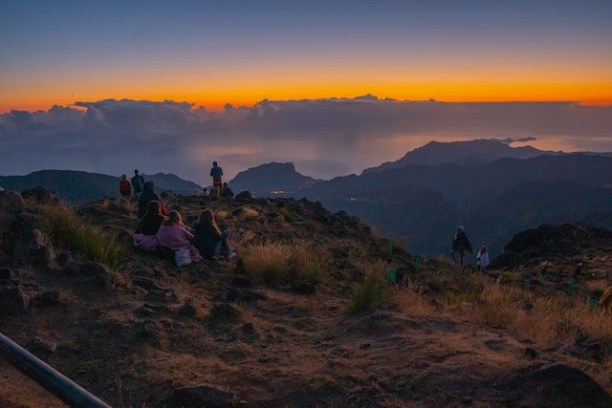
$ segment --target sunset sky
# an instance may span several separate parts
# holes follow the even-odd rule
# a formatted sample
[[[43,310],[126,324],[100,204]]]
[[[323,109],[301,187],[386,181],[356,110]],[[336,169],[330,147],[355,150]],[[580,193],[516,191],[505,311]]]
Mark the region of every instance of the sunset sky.
[[[188,102],[191,112],[203,106],[207,112],[229,113],[221,108],[226,104],[253,109],[262,101],[278,102],[273,109],[301,100],[324,101],[334,98],[350,99],[367,94],[403,101],[482,102],[573,102],[598,109],[594,115],[601,128],[593,130],[594,143],[579,142],[552,142],[540,146],[571,150],[612,150],[611,132],[604,132],[609,123],[612,92],[612,0],[529,0],[499,1],[481,0],[381,1],[152,1],[25,1],[9,0],[0,2],[0,115],[0,140],[31,130],[15,119],[11,111],[49,111],[52,106],[75,107],[83,111],[106,99],[154,102]],[[462,135],[449,128],[418,134],[424,141],[444,134],[463,139],[477,135],[521,137],[525,136],[567,138],[562,129],[535,131],[531,128],[520,130],[491,126]],[[419,144],[402,136],[416,132],[397,128],[389,135],[398,151],[386,151],[368,161],[396,159]],[[364,162],[337,172],[356,171],[370,163]],[[23,166],[4,170],[0,164],[0,174],[12,171],[27,171]],[[234,143],[225,150],[241,151]],[[312,160],[320,160],[311,145]],[[287,161],[300,159],[287,154]]]

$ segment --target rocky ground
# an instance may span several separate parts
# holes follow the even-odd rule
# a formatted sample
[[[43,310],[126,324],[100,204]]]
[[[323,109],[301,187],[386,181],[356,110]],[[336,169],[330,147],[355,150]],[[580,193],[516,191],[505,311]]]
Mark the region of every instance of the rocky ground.
[[[449,271],[448,285],[461,288],[452,266],[441,260],[418,260],[389,241],[374,236],[368,227],[345,213],[331,214],[317,203],[282,199],[214,201],[201,197],[164,197],[171,207],[179,208],[190,222],[205,206],[213,209],[237,246],[239,256],[231,261],[206,261],[179,268],[170,260],[130,248],[129,237],[136,224],[133,207],[104,200],[74,210],[83,219],[99,227],[128,249],[121,266],[113,268],[88,260],[76,252],[57,247],[45,236],[27,227],[42,214],[40,203],[58,205],[54,198],[40,192],[23,201],[3,193],[0,258],[0,331],[114,407],[197,407],[201,406],[322,407],[498,407],[507,406],[530,407],[564,406],[609,407],[612,378],[609,338],[545,341],[531,340],[498,326],[484,324],[458,309],[441,307],[441,289],[428,280],[428,276]],[[519,246],[510,249],[487,278],[494,281],[506,273],[508,286],[524,284],[524,271],[549,266],[543,273],[556,276],[540,286],[564,296],[578,261],[588,263],[589,279],[606,284],[612,263],[609,236],[598,241],[580,240],[579,253],[569,256],[566,248],[552,259]],[[310,246],[314,253],[329,260],[327,273],[318,281],[283,281],[271,287],[245,269],[244,256],[252,245],[267,245],[277,242]],[[60,401],[0,359],[0,407],[62,407]],[[391,288],[391,296],[371,312],[348,313],[352,294],[372,264],[394,265],[399,283]],[[579,283],[576,292],[589,289]]]

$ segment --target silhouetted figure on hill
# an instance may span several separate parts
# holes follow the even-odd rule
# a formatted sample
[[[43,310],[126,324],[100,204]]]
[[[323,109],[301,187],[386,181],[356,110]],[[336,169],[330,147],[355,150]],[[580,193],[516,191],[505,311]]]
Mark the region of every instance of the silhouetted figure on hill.
[[[121,176],[119,183],[119,192],[122,197],[129,199],[131,196],[131,190],[132,190],[130,182],[125,174]]]
[[[464,226],[458,226],[452,244],[451,256],[456,264],[458,264],[461,268],[463,265],[464,256],[466,252],[473,254],[473,251],[470,243],[464,231]],[[456,257],[457,253],[459,256],[459,262]]]
[[[218,162],[214,161],[213,166],[210,171],[210,176],[212,177],[213,181],[213,189],[214,189],[219,193],[222,188],[222,180],[223,172],[222,168],[218,166]]]
[[[145,181],[143,176],[139,174],[139,173],[138,169],[134,170],[134,175],[131,180],[132,187],[135,194],[138,194],[142,192],[144,187]]]

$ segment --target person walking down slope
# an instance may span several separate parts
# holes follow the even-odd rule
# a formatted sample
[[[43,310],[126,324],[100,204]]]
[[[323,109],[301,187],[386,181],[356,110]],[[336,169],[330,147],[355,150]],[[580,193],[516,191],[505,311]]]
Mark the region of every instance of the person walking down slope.
[[[473,251],[470,243],[464,231],[464,226],[458,226],[452,243],[451,256],[456,264],[460,267],[464,266],[463,265],[464,256],[466,252],[473,254]],[[459,263],[457,260],[456,255],[459,255]]]
[[[139,173],[138,169],[134,170],[134,175],[131,180],[131,183],[135,194],[138,194],[142,192],[144,187],[145,181],[143,176],[139,174]]]
[[[489,264],[489,254],[487,250],[486,246],[483,245],[476,256],[477,262],[478,267],[481,272],[485,272],[487,267]]]
[[[213,189],[215,189],[217,193],[218,196],[222,188],[222,180],[223,172],[222,168],[218,166],[218,162],[214,161],[213,166],[210,171],[210,176],[212,177],[213,181]]]
[[[119,190],[120,196],[129,199],[131,196],[131,186],[130,182],[125,174],[121,176],[119,183]]]

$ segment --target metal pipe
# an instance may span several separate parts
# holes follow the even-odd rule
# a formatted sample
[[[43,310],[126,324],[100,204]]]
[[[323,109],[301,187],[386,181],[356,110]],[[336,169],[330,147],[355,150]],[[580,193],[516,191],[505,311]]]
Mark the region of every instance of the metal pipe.
[[[15,367],[52,393],[71,406],[78,408],[112,408],[107,404],[35,356],[1,333],[0,334],[0,355]]]

